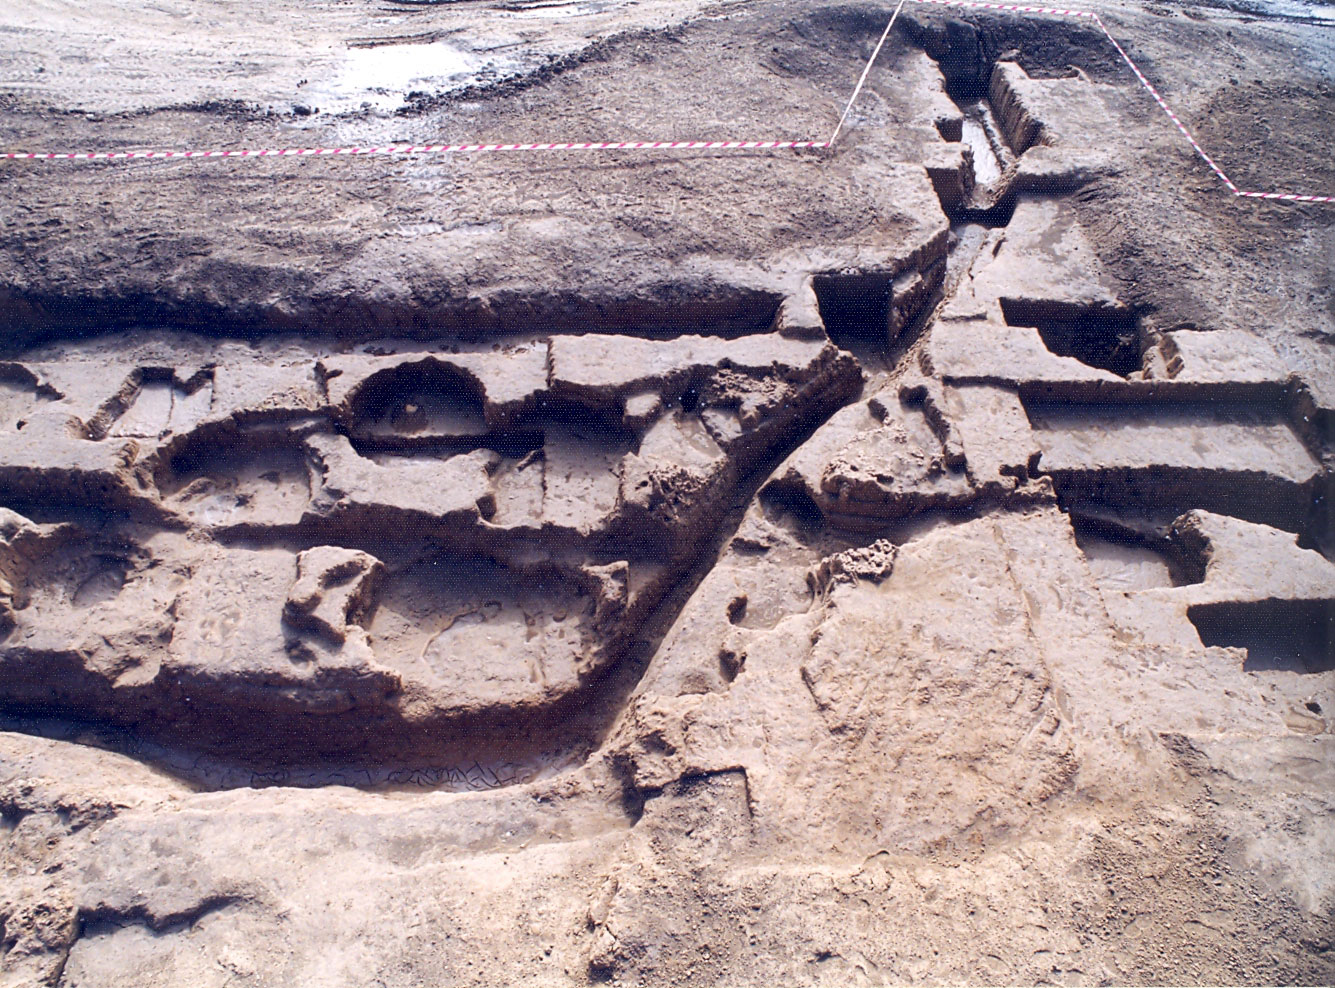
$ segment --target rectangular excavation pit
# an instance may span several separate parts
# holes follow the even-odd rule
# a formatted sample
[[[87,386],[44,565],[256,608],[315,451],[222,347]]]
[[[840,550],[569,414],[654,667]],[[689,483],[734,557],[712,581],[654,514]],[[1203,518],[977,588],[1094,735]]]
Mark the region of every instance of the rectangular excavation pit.
[[[817,275],[812,279],[821,317],[830,340],[840,347],[854,352],[871,348],[885,348],[890,340],[891,307],[893,296],[893,275],[889,272],[854,273]]]
[[[1192,508],[1201,508],[1291,531],[1304,532],[1313,520],[1313,503],[1320,477],[1320,467],[1278,410],[1243,404],[1189,403],[1166,405],[1060,402],[1027,399],[1023,402],[1041,452],[1040,472],[1051,476],[1063,503],[1097,503],[1173,515]]]
[[[1045,300],[1002,296],[999,301],[1007,325],[1036,328],[1047,349],[1055,355],[1074,358],[1089,366],[1108,371],[1124,377],[1143,368],[1138,315],[1127,309],[1099,306],[1095,307]]]
[[[1127,529],[1095,522],[1073,512],[1071,518],[1076,542],[1082,551],[1099,587],[1105,591],[1128,592],[1177,586],[1190,582],[1181,571],[1182,567],[1163,544]]]
[[[306,458],[300,446],[282,433],[222,431],[198,433],[166,449],[155,475],[164,506],[192,524],[211,529],[291,526],[299,523],[311,499],[311,487]]]
[[[1243,667],[1248,671],[1285,671],[1303,674],[1317,674],[1335,671],[1335,608],[1330,600],[1270,600],[1231,602],[1193,605],[1187,612],[1204,645],[1246,648],[1248,653]]]
[[[443,555],[424,559],[391,575],[369,627],[379,662],[414,680],[450,685],[452,699],[461,710],[539,705],[546,698],[576,689],[580,667],[596,665],[597,635],[592,626],[597,600],[557,572],[519,579],[508,567],[480,558],[462,560]]]
[[[812,285],[826,336],[839,347],[854,353],[885,350],[930,300],[945,279],[945,255],[927,257],[900,270],[884,270],[829,272],[812,276]]]

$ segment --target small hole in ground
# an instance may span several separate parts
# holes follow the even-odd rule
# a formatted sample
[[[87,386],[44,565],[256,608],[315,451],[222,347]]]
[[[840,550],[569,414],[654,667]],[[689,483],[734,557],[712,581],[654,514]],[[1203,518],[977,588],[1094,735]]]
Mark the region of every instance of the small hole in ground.
[[[786,513],[791,515],[801,527],[808,529],[817,529],[824,525],[825,519],[822,511],[804,487],[797,483],[777,481],[769,484],[760,493],[761,506],[771,518],[777,520]]]
[[[963,221],[977,224],[988,229],[1006,228],[1012,220],[1019,197],[1012,191],[1000,196],[994,205],[987,207],[962,207],[951,216],[952,220]]]

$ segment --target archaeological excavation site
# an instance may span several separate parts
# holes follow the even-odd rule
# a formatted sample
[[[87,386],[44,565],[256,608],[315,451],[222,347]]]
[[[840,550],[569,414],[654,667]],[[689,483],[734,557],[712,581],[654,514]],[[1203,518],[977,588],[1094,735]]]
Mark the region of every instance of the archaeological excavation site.
[[[431,988],[439,986],[1328,985],[1335,981],[1335,206],[1335,8],[1301,0],[1143,0],[1071,11],[967,3],[800,0],[28,0],[0,11],[0,978],[5,988]]]

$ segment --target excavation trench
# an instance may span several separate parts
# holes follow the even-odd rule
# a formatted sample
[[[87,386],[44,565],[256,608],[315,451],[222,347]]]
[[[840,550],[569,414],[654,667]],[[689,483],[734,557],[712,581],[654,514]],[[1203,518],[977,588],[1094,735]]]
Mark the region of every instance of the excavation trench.
[[[263,288],[271,273],[258,271],[241,279],[254,284],[237,298],[271,295],[300,299],[300,305],[279,307],[241,301],[224,304],[210,301],[168,298],[146,293],[115,298],[11,292],[0,294],[0,323],[7,337],[0,353],[16,356],[31,346],[63,340],[79,340],[129,329],[153,328],[165,332],[192,331],[218,339],[253,340],[287,336],[353,344],[384,339],[472,342],[530,335],[540,326],[544,331],[600,333],[662,339],[693,335],[733,338],[771,331],[784,296],[781,292],[719,283],[664,283],[643,294],[503,293],[487,297],[443,297],[426,304],[322,294],[313,286],[303,294],[286,287]]]
[[[220,605],[204,624],[163,625],[159,634],[210,647],[212,621],[226,624],[218,670],[198,664],[147,678],[130,665],[114,684],[92,685],[78,644],[38,650],[42,636],[10,636],[3,643],[12,672],[25,663],[30,671],[8,677],[3,729],[96,745],[152,763],[205,790],[267,785],[482,789],[529,781],[576,765],[594,749],[621,710],[670,623],[711,566],[768,473],[855,393],[856,366],[845,354],[837,374],[743,452],[691,517],[691,537],[656,547],[645,524],[583,537],[520,528],[509,534],[486,523],[455,538],[419,529],[397,508],[312,524],[309,505],[318,493],[300,439],[282,439],[281,429],[247,454],[241,433],[205,432],[202,444],[167,446],[156,480],[175,511],[189,505],[185,532],[174,534],[90,507],[44,516],[44,522],[77,521],[107,542],[105,576],[52,568],[30,606],[101,608],[104,622],[121,595],[141,591],[163,567],[133,547],[137,540],[161,548],[192,533],[225,551],[218,559],[239,586],[264,584],[305,552],[331,553],[368,573],[359,553],[384,565],[383,589],[363,621],[373,635],[430,664],[431,635],[443,628],[480,644],[509,626],[523,631],[524,610],[542,635],[583,621],[601,653],[595,666],[576,684],[539,703],[502,694],[473,708],[446,709],[411,682],[396,687],[379,672],[324,665],[339,653],[300,626],[283,625],[291,662],[316,669],[322,686],[302,699],[264,670],[228,672],[232,652],[245,649],[248,631],[269,619]],[[521,416],[512,428],[454,439],[417,439],[389,428],[395,401],[368,393],[368,402],[355,406],[346,460],[392,471],[485,456],[502,465],[546,457],[548,470],[565,455],[552,447],[552,427],[528,428]],[[678,423],[719,419],[720,383],[703,378],[678,381],[659,422]],[[625,565],[631,587],[642,584],[615,625],[602,626],[596,574]],[[425,409],[451,426],[469,425],[468,400]],[[232,514],[259,505],[265,518],[230,527],[211,521],[210,510]],[[81,542],[76,538],[64,551],[86,570]],[[181,586],[209,586],[207,574],[194,571]],[[553,562],[521,561],[549,545]],[[717,441],[700,425],[697,444],[711,450]],[[296,425],[330,438],[309,420],[297,418]],[[655,439],[642,437],[635,448],[646,456]],[[326,592],[337,594],[347,577],[336,577]],[[525,605],[514,595],[525,593],[544,599]],[[285,501],[274,492],[280,487],[300,494]],[[440,603],[453,595],[478,606]],[[600,427],[584,443],[613,435]],[[574,552],[578,563],[561,563],[561,554]]]
[[[1048,390],[1020,388],[1020,396],[1042,453],[1038,470],[1051,478],[1063,509],[1081,514],[1111,513],[1155,519],[1161,528],[1189,509],[1199,508],[1319,539],[1325,524],[1323,506],[1329,483],[1320,462],[1291,423],[1287,404],[1226,400],[1130,401],[1109,396],[1054,398]]]
[[[1188,617],[1195,626],[1203,644],[1209,646],[1245,648],[1248,654],[1243,668],[1251,672],[1280,671],[1311,675],[1324,674],[1335,670],[1335,611],[1326,600],[1272,600],[1197,605],[1188,609]]]
[[[508,608],[507,583],[571,580],[570,596],[600,634],[598,584],[641,579],[653,584],[600,643],[607,653],[574,686],[542,704],[505,695],[471,709],[444,709],[422,690],[369,667],[340,669],[321,685],[320,703],[302,706],[286,685],[262,672],[237,676],[187,672],[165,681],[129,668],[90,696],[78,697],[67,685],[82,674],[80,646],[46,651],[41,679],[11,683],[0,727],[109,748],[161,767],[203,789],[275,785],[468,790],[526,782],[579,764],[610,730],[670,626],[777,465],[853,396],[834,387],[739,460],[727,483],[710,488],[692,523],[691,544],[655,543],[655,511],[670,516],[699,494],[678,476],[657,485],[655,505],[596,535],[544,523],[497,532],[510,502],[492,492],[463,505],[470,534],[442,540],[419,503],[455,482],[422,475],[409,503],[317,513],[310,507],[357,481],[368,496],[378,494],[375,470],[418,469],[470,459],[505,481],[516,502],[535,491],[547,498],[552,464],[579,475],[587,446],[615,446],[618,457],[648,456],[653,415],[680,433],[672,452],[685,460],[736,440],[742,420],[756,417],[763,396],[749,395],[725,407],[710,396],[710,381],[684,378],[661,396],[618,395],[617,415],[575,425],[486,407],[468,375],[412,378],[413,396],[370,389],[337,420],[303,424],[307,409],[262,412],[301,439],[275,441],[260,457],[232,467],[222,446],[178,449],[161,462],[157,480],[188,536],[251,561],[231,575],[237,581],[266,579],[266,554],[280,554],[290,582],[291,557],[326,548],[343,552],[321,589],[333,597],[378,572],[357,553],[384,561],[387,596],[365,618],[372,633],[397,612],[406,641],[417,619],[410,600],[441,589],[480,597],[476,609],[430,615],[434,634],[480,625]],[[509,340],[565,331],[658,341],[687,337],[739,340],[778,329],[786,298],[778,291],[701,282],[665,284],[641,294],[503,293],[486,299],[442,296],[412,304],[285,289],[273,295],[301,300],[292,309],[135,295],[117,299],[11,295],[0,306],[0,321],[20,328],[6,346],[16,354],[40,341],[71,340],[138,324],[202,331],[215,340],[332,337],[352,356],[392,354],[402,343],[356,353],[353,345],[392,336],[409,341]],[[1005,186],[1015,160],[986,97],[984,79],[996,57],[984,35],[970,70],[968,31],[952,30],[938,58],[962,109],[957,139],[970,149],[968,195],[947,208],[955,219],[956,255],[948,258],[944,229],[907,257],[878,268],[818,272],[811,287],[828,338],[892,374],[966,270],[987,226],[1007,223],[1015,200]],[[152,440],[155,423],[206,392],[203,379],[155,372],[138,383],[142,408],[102,406],[87,440]],[[135,586],[137,557],[108,550],[94,572],[79,573],[68,596],[80,607],[102,607]],[[1049,347],[1124,373],[1125,352],[1100,352],[1089,337],[1107,338],[1106,328],[1046,314],[1037,323]],[[1076,451],[1057,484],[1063,495],[1133,502],[1162,478],[1133,475],[1119,488],[1085,468]],[[284,636],[293,663],[316,667],[333,649],[312,639],[330,630],[314,602],[308,611],[284,609]],[[770,483],[767,497],[817,528],[826,523],[821,509],[802,488]],[[151,517],[113,519],[102,504],[104,528],[160,536]],[[602,496],[599,475],[565,501],[573,513]],[[98,514],[97,490],[85,504],[39,518],[53,522]],[[415,553],[384,545],[395,533],[420,539]],[[1063,409],[1047,406],[1030,414],[1064,428]],[[266,297],[263,272],[234,297]],[[327,403],[337,376],[328,373],[313,404]],[[411,656],[427,666],[433,639],[429,634]],[[617,540],[642,540],[637,552],[615,553]],[[525,545],[554,558],[518,562]],[[216,526],[209,512],[228,512],[241,523]],[[715,365],[722,376],[740,374],[726,356]],[[576,564],[554,557],[565,551],[584,553]],[[542,482],[524,472],[541,458]],[[554,373],[550,354],[542,378],[549,387]],[[242,612],[232,620],[242,627],[258,618]]]

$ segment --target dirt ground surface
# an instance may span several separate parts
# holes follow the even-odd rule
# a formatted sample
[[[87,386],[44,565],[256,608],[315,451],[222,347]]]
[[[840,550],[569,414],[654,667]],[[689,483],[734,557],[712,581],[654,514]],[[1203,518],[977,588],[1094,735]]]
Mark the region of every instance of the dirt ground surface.
[[[99,988],[496,985],[1329,984],[1335,981],[1335,449],[1335,205],[1235,198],[1192,150],[1092,21],[907,3],[834,149],[568,151],[93,161],[0,160],[0,985]],[[0,11],[0,151],[366,147],[395,143],[828,139],[894,8],[813,0],[315,0],[33,1]],[[1223,169],[1244,189],[1335,195],[1335,35],[1329,6],[1248,2],[1091,7]]]

